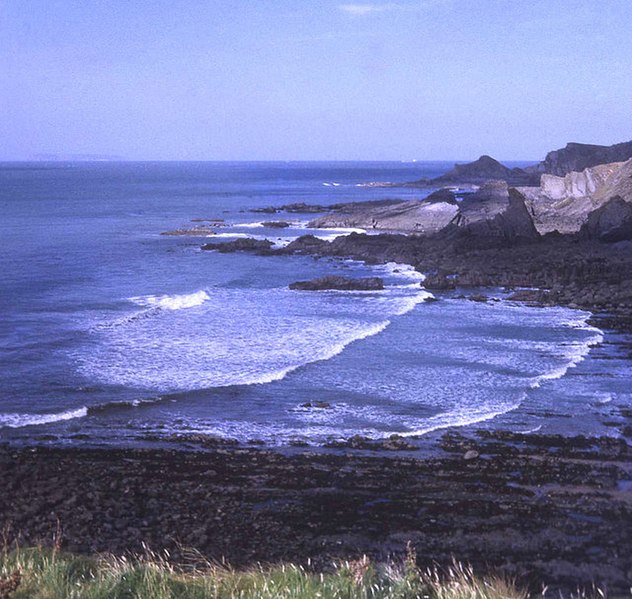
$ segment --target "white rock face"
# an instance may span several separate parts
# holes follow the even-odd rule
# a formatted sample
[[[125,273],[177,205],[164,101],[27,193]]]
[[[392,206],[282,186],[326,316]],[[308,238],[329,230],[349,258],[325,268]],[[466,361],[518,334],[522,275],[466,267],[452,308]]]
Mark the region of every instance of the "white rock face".
[[[623,163],[613,163],[605,165],[601,165],[594,167],[588,168],[581,172],[572,172],[563,177],[544,174],[541,178],[541,189],[543,194],[554,200],[568,199],[570,198],[577,199],[592,195],[604,185],[612,175],[620,169]]]
[[[527,187],[517,188],[523,197],[539,233],[544,234],[555,231],[565,234],[577,233],[586,222],[590,213],[602,206],[613,197],[618,196],[627,202],[632,202],[632,159],[625,162],[610,163],[588,168],[581,172],[572,172],[562,177],[551,175],[542,175],[540,187]]]

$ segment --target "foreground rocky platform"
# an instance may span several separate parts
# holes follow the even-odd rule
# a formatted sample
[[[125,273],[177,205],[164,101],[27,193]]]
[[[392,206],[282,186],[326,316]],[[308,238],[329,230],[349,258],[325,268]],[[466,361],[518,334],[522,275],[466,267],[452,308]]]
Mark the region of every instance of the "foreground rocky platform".
[[[518,576],[521,583],[570,589],[596,582],[613,590],[625,591],[632,580],[632,467],[630,446],[620,440],[528,436],[508,433],[480,433],[475,439],[446,434],[440,441],[444,457],[429,459],[348,453],[300,453],[288,456],[272,451],[223,446],[194,451],[36,448],[0,448],[0,525],[23,544],[50,542],[59,522],[63,530],[63,547],[77,552],[141,551],[143,542],[156,549],[166,548],[177,556],[181,546],[198,548],[207,558],[226,559],[236,567],[261,562],[312,560],[317,568],[330,568],[332,558],[349,558],[366,553],[378,559],[402,552],[409,540],[416,548],[420,564],[449,563],[452,557],[472,563],[480,573],[489,569]]]

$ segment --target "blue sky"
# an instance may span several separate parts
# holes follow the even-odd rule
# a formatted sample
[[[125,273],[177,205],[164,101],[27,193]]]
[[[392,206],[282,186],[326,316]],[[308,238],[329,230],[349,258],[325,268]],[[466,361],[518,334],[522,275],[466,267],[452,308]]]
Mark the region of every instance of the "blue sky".
[[[632,0],[420,0],[384,2],[257,0],[0,0],[0,159],[27,159],[37,154],[113,154],[132,159],[273,160],[350,160],[471,159],[485,152],[501,159],[538,159],[569,141],[609,144],[632,139]]]

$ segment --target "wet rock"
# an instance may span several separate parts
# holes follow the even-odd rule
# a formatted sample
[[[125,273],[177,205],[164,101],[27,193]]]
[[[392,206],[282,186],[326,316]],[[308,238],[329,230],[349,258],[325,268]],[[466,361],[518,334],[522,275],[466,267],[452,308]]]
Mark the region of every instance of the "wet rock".
[[[330,409],[332,407],[330,403],[329,402],[321,401],[315,401],[313,402],[308,402],[301,404],[301,407],[306,408],[326,409]]]
[[[274,244],[268,240],[260,240],[252,238],[240,238],[233,241],[206,244],[201,247],[202,250],[214,250],[222,253],[226,253],[244,251],[265,252],[271,249]]]
[[[289,223],[285,221],[266,221],[262,223],[264,227],[271,228],[286,228],[290,227],[290,223]]]
[[[479,294],[475,294],[477,295],[471,295],[466,298],[470,301],[471,301],[479,303],[486,303],[489,301],[489,297],[485,295]]]
[[[382,290],[384,287],[383,281],[380,277],[351,278],[333,275],[320,278],[308,281],[300,281],[289,284],[289,288],[293,290],[309,291],[328,290],[343,290],[348,291],[352,290],[363,291],[369,291]]]

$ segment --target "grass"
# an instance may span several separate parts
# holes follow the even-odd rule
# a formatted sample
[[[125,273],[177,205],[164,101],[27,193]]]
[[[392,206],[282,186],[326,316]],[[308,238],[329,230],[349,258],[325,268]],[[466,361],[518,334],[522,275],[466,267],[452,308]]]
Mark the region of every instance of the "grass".
[[[456,563],[445,571],[437,570],[423,572],[416,567],[414,550],[410,549],[402,563],[373,564],[368,558],[338,564],[330,574],[312,573],[300,566],[286,565],[266,568],[261,567],[240,571],[209,563],[187,568],[173,566],[167,555],[157,555],[149,551],[144,555],[132,559],[110,556],[86,557],[63,553],[57,549],[40,548],[6,549],[0,553],[0,599],[267,599],[525,599],[530,596],[519,589],[510,581],[499,577],[477,578],[470,568]]]

